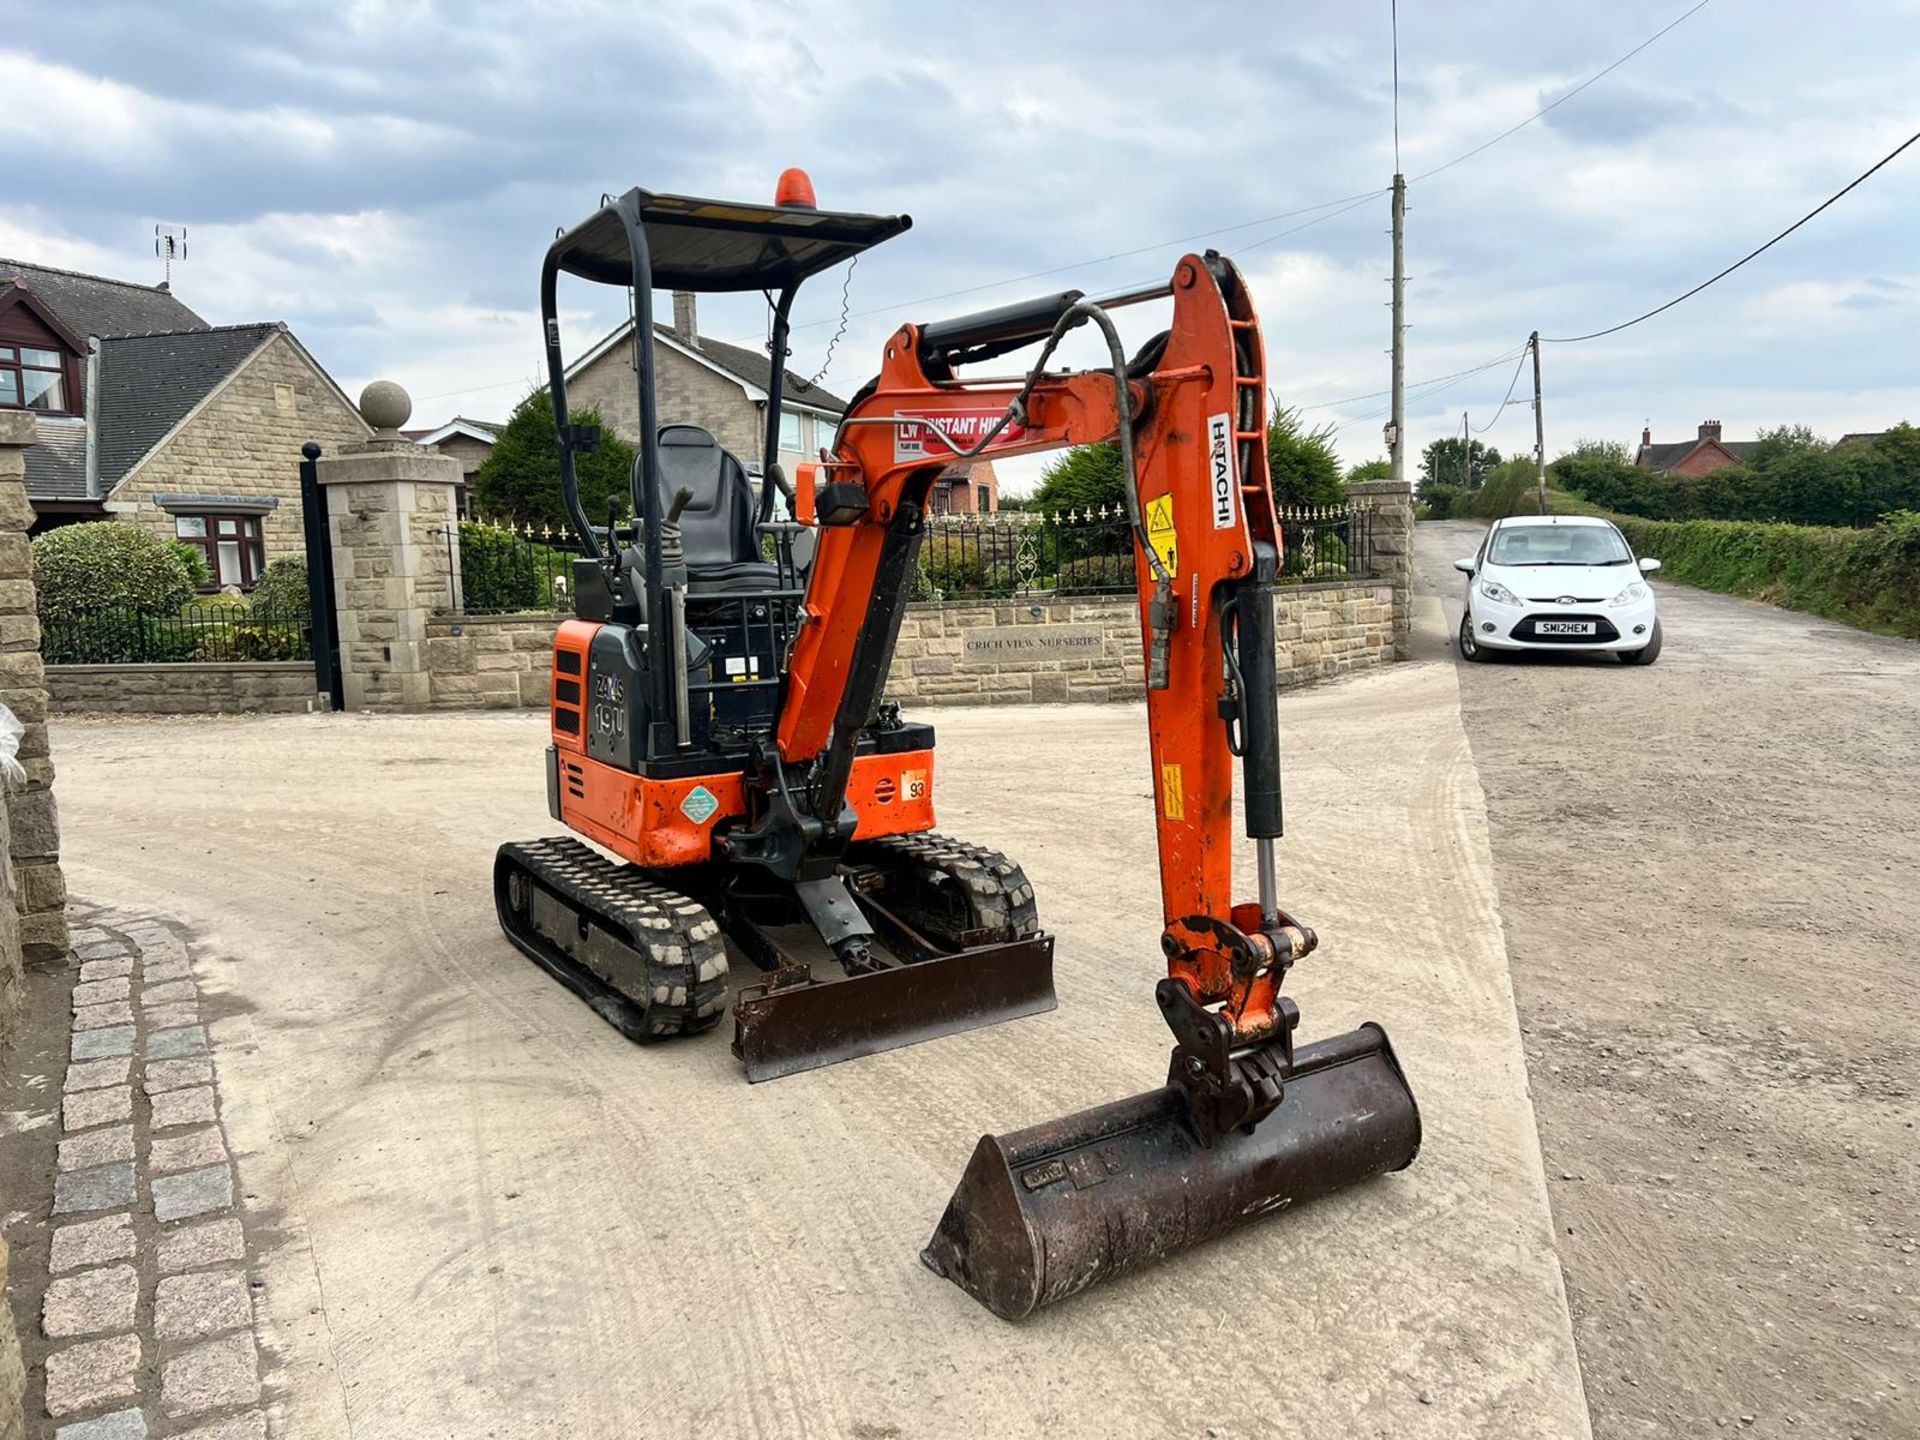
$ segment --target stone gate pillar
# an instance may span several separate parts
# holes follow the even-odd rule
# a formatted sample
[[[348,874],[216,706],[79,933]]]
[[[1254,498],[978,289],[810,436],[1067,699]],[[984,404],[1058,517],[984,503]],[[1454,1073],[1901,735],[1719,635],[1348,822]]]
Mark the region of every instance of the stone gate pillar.
[[[27,964],[58,963],[68,954],[65,884],[59,862],[59,825],[52,787],[54,775],[46,727],[48,704],[28,531],[36,518],[25,493],[25,450],[36,441],[36,421],[30,412],[0,409],[0,698],[26,727],[18,752],[28,779],[10,783],[5,808],[11,867],[0,849],[0,887],[10,883],[11,911],[17,915],[20,950]],[[17,1005],[16,985],[7,985],[0,1007]]]
[[[1349,503],[1372,509],[1372,546],[1377,576],[1393,585],[1393,641],[1396,658],[1404,659],[1409,657],[1412,599],[1413,525],[1412,487],[1409,483],[1388,480],[1357,482],[1345,487]]]
[[[370,440],[317,460],[317,479],[327,498],[329,538],[333,554],[345,709],[352,710],[425,709],[431,700],[427,652],[427,622],[436,608],[458,608],[458,531],[455,496],[463,474],[458,459],[426,451],[398,432],[411,414],[411,400],[399,385],[377,380],[363,390],[359,410],[375,432]]]

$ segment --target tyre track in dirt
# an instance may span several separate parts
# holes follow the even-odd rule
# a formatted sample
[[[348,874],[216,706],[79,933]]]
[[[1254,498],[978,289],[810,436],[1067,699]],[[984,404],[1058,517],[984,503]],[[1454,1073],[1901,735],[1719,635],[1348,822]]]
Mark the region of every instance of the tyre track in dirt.
[[[1758,604],[1660,585],[1665,653],[1649,670],[1595,656],[1539,657],[1459,667],[1463,720],[1487,799],[1494,863],[1556,1223],[1596,1435],[1603,1440],[1717,1433],[1903,1440],[1920,1434],[1920,1004],[1911,969],[1920,940],[1920,779],[1910,763],[1920,737],[1920,647]],[[1420,587],[1445,601],[1449,635],[1465,582],[1449,564],[1478,546],[1479,526],[1423,523],[1415,541]]]

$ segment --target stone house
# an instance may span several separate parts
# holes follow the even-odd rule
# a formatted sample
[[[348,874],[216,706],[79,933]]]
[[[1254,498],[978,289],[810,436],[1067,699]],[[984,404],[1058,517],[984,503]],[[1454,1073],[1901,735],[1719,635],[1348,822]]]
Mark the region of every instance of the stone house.
[[[753,475],[761,472],[769,364],[764,354],[698,334],[695,295],[675,292],[673,325],[655,324],[656,404],[661,424],[683,422],[704,425]],[[631,366],[632,322],[624,322],[575,361],[567,373],[568,400],[573,407],[598,409],[606,425],[631,443],[638,443],[638,395]],[[787,370],[783,374],[779,460],[790,478],[799,463],[816,457],[819,449],[831,445],[847,402]]]
[[[298,470],[301,444],[315,439],[328,451],[365,440],[370,432],[355,407],[282,321],[214,327],[162,286],[150,286],[0,259],[0,405],[34,412],[38,442],[27,454],[27,493],[36,512],[35,533],[76,521],[116,519],[201,547],[215,578],[209,588],[233,585],[249,590],[271,559],[304,553]]]
[[[657,408],[661,423],[692,422],[706,427],[755,475],[762,470],[768,371],[765,354],[700,335],[697,326],[696,296],[675,291],[673,325],[656,324]],[[622,324],[586,352],[566,373],[570,405],[597,409],[608,426],[631,443],[638,439],[638,397],[631,367],[631,322]],[[847,405],[843,398],[784,370],[779,461],[791,479],[797,465],[831,446]],[[998,509],[998,482],[991,465],[980,462],[967,471],[957,466],[936,484],[929,506],[934,513],[981,514]]]
[[[1692,441],[1653,443],[1650,428],[1643,427],[1643,435],[1633,463],[1641,469],[1685,476],[1699,476],[1744,463],[1755,447],[1757,441],[1727,441],[1722,438],[1722,424],[1718,419],[1701,422],[1696,439]]]
[[[405,429],[401,433],[423,447],[453,457],[461,463],[462,481],[456,492],[457,509],[462,516],[472,517],[472,488],[475,475],[492,451],[503,424],[457,416],[440,426],[430,429]]]

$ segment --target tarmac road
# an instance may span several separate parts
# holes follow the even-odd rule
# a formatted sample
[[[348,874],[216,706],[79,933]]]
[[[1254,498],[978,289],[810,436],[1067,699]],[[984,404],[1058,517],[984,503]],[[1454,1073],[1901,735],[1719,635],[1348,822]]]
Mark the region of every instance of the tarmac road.
[[[1602,1439],[1706,1435],[1920,1437],[1920,1046],[1920,998],[1912,974],[1920,939],[1920,775],[1912,764],[1920,725],[1920,646],[1747,601],[1659,584],[1664,652],[1650,669],[1583,654],[1459,666],[1462,712],[1487,797],[1497,882],[1594,1427]],[[1442,522],[1416,527],[1418,579],[1452,636],[1465,583],[1449,562],[1476,549],[1484,526]]]
[[[1455,669],[1442,657],[1285,698],[1290,837],[1282,844],[1283,897],[1323,940],[1296,974],[1305,1039],[1376,1018],[1389,1028],[1424,1109],[1426,1148],[1411,1170],[1286,1215],[1010,1326],[923,1270],[916,1258],[981,1131],[1011,1129],[1160,1084],[1169,1042],[1150,995],[1161,964],[1143,708],[1129,706],[938,712],[942,828],[1008,850],[1027,865],[1059,944],[1057,1012],[750,1088],[722,1033],[648,1048],[629,1044],[507,946],[492,917],[488,873],[499,841],[551,833],[541,779],[542,716],[518,713],[57,723],[69,885],[87,899],[178,916],[191,926],[214,1039],[224,1114],[249,1203],[280,1237],[264,1272],[276,1433],[307,1436],[1226,1437],[1583,1437],[1589,1434],[1496,910],[1481,790],[1460,724]]]

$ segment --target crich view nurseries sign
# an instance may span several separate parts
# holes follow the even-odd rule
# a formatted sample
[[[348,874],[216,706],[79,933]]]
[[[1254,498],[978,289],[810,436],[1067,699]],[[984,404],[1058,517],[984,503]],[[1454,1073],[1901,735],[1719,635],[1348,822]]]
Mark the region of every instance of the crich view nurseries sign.
[[[1096,624],[1037,624],[975,628],[964,632],[963,656],[966,662],[987,664],[1010,661],[1045,661],[1096,658],[1104,654],[1104,628]]]

